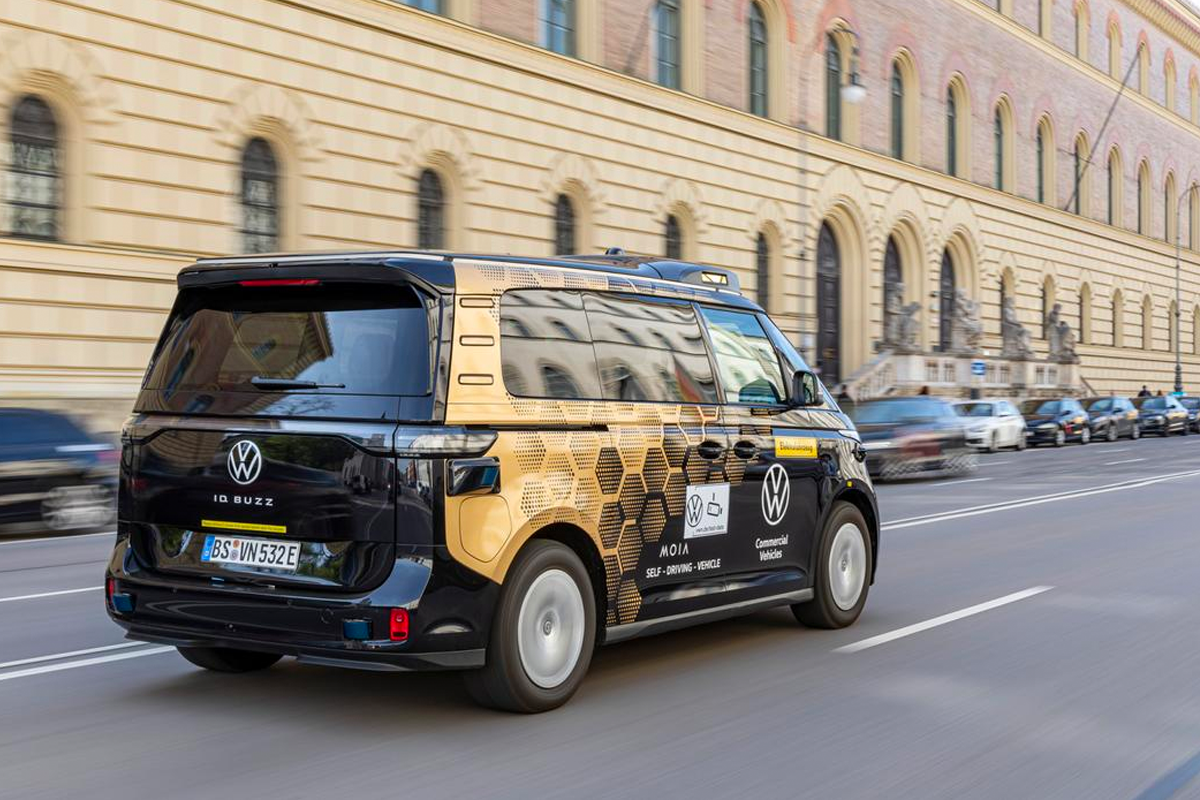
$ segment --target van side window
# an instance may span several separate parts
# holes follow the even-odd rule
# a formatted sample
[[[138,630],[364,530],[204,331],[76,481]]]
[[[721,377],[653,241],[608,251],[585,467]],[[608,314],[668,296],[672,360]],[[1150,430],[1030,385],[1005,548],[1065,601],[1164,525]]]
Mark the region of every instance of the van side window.
[[[518,290],[506,292],[502,298],[500,319],[502,370],[507,390],[517,396],[562,399],[601,399],[599,373],[581,293],[562,290]]]
[[[780,404],[786,401],[787,394],[777,354],[760,322],[754,314],[703,307],[702,312],[707,324],[713,344],[725,402],[737,404]]]
[[[621,296],[605,294],[588,294],[584,301],[600,372],[604,400],[700,403],[717,403],[714,377],[700,325],[691,306],[641,301]]]

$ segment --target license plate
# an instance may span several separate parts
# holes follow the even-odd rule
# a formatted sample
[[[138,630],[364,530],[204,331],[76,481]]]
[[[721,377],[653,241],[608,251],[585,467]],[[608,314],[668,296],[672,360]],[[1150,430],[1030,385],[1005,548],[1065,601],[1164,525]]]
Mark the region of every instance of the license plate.
[[[261,539],[210,534],[206,537],[201,556],[201,562],[239,565],[291,571],[296,572],[300,550],[300,542],[279,542]]]

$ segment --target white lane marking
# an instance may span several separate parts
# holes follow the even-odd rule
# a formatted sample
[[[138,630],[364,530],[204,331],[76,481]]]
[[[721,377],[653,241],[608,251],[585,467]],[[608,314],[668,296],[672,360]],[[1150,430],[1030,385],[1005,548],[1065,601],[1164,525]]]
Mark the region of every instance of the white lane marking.
[[[80,593],[101,590],[105,587],[102,586],[89,587],[48,592],[20,596],[0,597],[0,603],[29,600]]]
[[[845,653],[858,652],[978,614],[1046,592],[1055,587],[1049,586],[1037,586],[1010,594],[1002,597],[953,612],[837,648],[832,652]]]
[[[926,485],[929,487],[937,487],[979,482],[993,480],[990,478],[982,478],[960,479],[931,483]]]
[[[6,662],[0,662],[0,670],[37,663],[42,663],[52,661],[59,661],[80,656],[128,648],[144,646],[145,642],[126,642],[118,644],[96,647],[73,651]]]
[[[1128,459],[1106,462],[1101,465],[1107,466],[1143,462],[1147,460],[1146,458],[1136,458],[1132,459]]]
[[[1103,453],[1107,454],[1121,452],[1126,452],[1131,448],[1125,447],[1121,448],[1106,448]]]
[[[1004,465],[1014,463],[1010,460],[1003,460],[1001,461],[980,461],[978,464],[979,467]]]
[[[903,519],[882,524],[881,529],[885,531],[917,526],[1032,506],[1052,502],[1087,497],[1104,493],[1144,487],[1167,481],[1190,477],[1200,476],[1200,469],[1186,472],[1167,474],[1134,481],[1129,481],[1026,498],[1020,498],[1009,501],[953,510]]]
[[[58,536],[34,538],[30,539],[18,539],[11,541],[6,541],[0,542],[0,547],[49,542],[69,542],[73,540],[103,536],[115,536],[116,530],[103,532],[84,534],[65,534]]]
[[[130,652],[119,653],[98,657],[47,665],[0,674],[0,682],[38,675],[97,665],[175,651],[175,647],[162,646]]]

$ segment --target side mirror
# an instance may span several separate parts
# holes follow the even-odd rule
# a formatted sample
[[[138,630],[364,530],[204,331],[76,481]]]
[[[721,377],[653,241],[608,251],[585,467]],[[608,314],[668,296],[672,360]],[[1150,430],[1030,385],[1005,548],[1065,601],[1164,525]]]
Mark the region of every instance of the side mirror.
[[[823,405],[823,399],[819,383],[816,376],[811,372],[800,370],[793,373],[791,390],[790,403],[793,407],[810,407]]]

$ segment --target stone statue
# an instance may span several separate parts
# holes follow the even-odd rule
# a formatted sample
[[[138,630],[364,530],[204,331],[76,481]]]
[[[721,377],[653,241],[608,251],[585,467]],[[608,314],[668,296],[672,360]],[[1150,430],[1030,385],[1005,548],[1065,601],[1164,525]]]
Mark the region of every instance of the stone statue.
[[[979,319],[979,305],[968,297],[965,291],[961,289],[956,289],[954,296],[951,336],[952,348],[955,352],[970,354],[977,353],[980,347],[983,332],[981,323]]]
[[[1056,303],[1047,318],[1047,335],[1049,346],[1049,360],[1063,363],[1078,363],[1079,359],[1076,350],[1077,338],[1070,326],[1062,316],[1061,304]]]
[[[1062,308],[1060,303],[1055,303],[1045,320],[1045,328],[1050,356],[1053,358],[1058,354],[1061,349],[1060,332],[1060,324],[1062,316]]]
[[[1002,355],[1007,358],[1026,360],[1034,356],[1030,334],[1018,320],[1014,302],[1011,297],[1005,297],[1002,304],[1001,315],[1001,328],[1003,344]]]
[[[904,305],[900,312],[898,327],[897,339],[895,346],[899,352],[908,353],[914,353],[919,351],[918,337],[919,333],[919,324],[918,315],[922,306],[918,300]]]
[[[883,340],[878,345],[878,350],[892,350],[903,353],[917,352],[918,348],[917,339],[919,332],[918,314],[921,308],[921,302],[903,303],[904,283],[898,283],[888,286],[885,298],[885,320]]]

